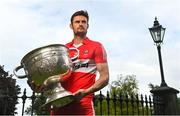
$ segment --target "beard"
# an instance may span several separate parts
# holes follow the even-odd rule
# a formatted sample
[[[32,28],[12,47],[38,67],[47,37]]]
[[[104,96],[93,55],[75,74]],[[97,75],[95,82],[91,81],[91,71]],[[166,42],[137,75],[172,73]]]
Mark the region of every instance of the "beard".
[[[75,32],[77,33],[74,32],[75,37],[76,36],[79,36],[83,38],[84,37],[86,36],[87,32],[87,31],[83,32]]]

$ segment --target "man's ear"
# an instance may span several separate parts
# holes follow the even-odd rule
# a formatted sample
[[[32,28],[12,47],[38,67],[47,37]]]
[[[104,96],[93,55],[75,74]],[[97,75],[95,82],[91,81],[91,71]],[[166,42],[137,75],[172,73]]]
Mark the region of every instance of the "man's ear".
[[[69,25],[71,29],[73,29],[72,24]]]

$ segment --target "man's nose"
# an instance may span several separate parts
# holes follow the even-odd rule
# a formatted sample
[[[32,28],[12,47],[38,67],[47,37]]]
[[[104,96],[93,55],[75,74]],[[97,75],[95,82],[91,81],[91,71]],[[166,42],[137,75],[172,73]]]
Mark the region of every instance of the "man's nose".
[[[83,25],[83,22],[80,22],[79,25]]]

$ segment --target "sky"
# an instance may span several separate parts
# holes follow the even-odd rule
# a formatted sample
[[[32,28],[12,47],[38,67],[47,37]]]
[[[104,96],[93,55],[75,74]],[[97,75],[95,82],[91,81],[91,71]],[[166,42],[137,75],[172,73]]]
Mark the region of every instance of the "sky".
[[[165,80],[168,85],[180,91],[180,81],[179,77],[180,73],[180,18],[180,0],[1,0],[0,3],[0,65],[4,65],[5,70],[12,74],[15,67],[19,66],[22,58],[28,53],[34,49],[51,44],[65,44],[73,39],[73,33],[69,26],[71,16],[75,11],[82,10],[87,10],[90,17],[88,33],[87,35],[90,39],[101,42],[104,46],[108,55],[108,61],[110,73],[110,83],[115,80],[120,74],[125,75],[135,75],[138,82],[139,92],[141,94],[150,94],[148,84],[151,83],[155,85],[160,85],[161,81],[157,49],[153,41],[148,28],[152,27],[156,16],[159,22],[166,30],[164,40],[161,49]],[[13,79],[17,79],[17,83],[22,89],[27,88],[28,93],[32,93],[26,82],[27,79],[18,79],[14,75]],[[108,90],[108,86],[102,90]],[[23,74],[23,71],[18,73]]]

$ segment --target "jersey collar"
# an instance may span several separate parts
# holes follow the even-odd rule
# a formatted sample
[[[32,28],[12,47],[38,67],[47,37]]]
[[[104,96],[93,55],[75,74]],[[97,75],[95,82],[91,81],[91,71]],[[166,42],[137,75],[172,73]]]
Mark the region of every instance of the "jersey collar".
[[[83,40],[83,44],[88,44],[89,38],[87,37],[86,36]],[[74,43],[74,38],[70,43],[71,47]]]

